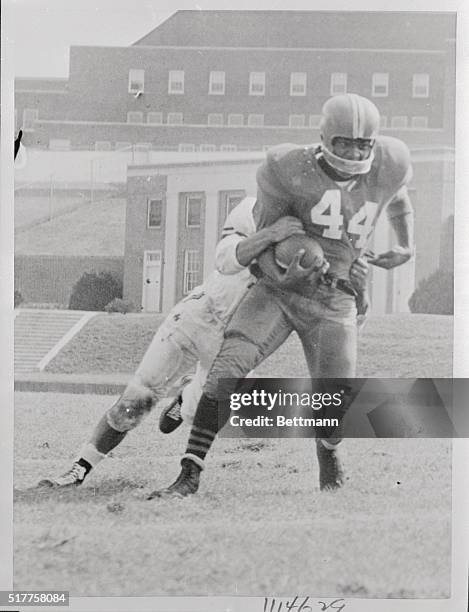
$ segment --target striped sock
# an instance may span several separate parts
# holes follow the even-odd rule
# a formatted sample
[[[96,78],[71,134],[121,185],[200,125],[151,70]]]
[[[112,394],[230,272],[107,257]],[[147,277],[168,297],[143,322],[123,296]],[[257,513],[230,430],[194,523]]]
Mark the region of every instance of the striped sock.
[[[194,455],[203,461],[211,446],[216,436],[216,432],[194,426],[193,426],[191,430],[186,452],[187,455]]]
[[[211,446],[218,432],[224,425],[229,416],[229,409],[225,418],[225,414],[220,414],[218,410],[218,400],[202,394],[194,420],[185,454],[195,456],[203,461]]]

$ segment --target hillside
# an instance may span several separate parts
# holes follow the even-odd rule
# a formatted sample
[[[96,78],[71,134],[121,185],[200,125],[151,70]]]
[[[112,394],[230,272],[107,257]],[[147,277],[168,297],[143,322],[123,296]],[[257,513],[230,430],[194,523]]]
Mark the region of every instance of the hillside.
[[[382,316],[372,316],[360,336],[359,343],[357,376],[369,377],[452,377],[453,318],[449,316],[406,314]],[[134,372],[156,330],[163,319],[162,315],[119,314],[95,316],[46,368],[47,372],[78,373],[93,373]],[[255,371],[258,376],[304,377],[308,375],[300,343],[295,333],[288,341]]]
[[[19,233],[15,237],[15,254],[38,254],[78,256],[90,255],[99,256],[123,256],[124,252],[126,199],[120,198],[103,201],[98,203],[85,205],[71,212],[58,216],[47,222],[41,223]]]

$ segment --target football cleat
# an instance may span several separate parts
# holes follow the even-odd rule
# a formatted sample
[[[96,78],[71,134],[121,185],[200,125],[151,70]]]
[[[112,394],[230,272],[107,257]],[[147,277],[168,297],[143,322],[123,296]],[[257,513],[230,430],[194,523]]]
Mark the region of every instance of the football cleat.
[[[331,449],[326,448],[321,439],[316,439],[316,448],[320,472],[319,476],[320,484],[320,490],[329,491],[340,488],[344,483],[344,475],[337,448]]]
[[[183,458],[181,461],[181,471],[175,482],[166,488],[154,491],[146,499],[151,500],[155,498],[165,499],[170,498],[183,498],[196,493],[199,487],[200,471],[201,473],[202,468],[189,458]]]
[[[43,487],[58,488],[76,486],[81,485],[84,481],[87,474],[86,468],[76,462],[75,462],[70,470],[69,470],[60,476],[53,478],[42,479],[38,484],[38,487]]]
[[[181,413],[181,409],[182,399],[180,395],[172,401],[167,407],[162,410],[159,421],[159,428],[162,433],[167,434],[171,433],[177,429],[181,425],[183,421]]]
[[[369,173],[374,156],[373,148],[374,142],[378,134],[380,118],[379,112],[375,105],[368,99],[353,93],[334,96],[323,105],[320,131],[322,143],[321,148],[325,159],[331,167],[337,171],[349,175],[364,174]],[[335,137],[357,141],[372,141],[371,152],[366,159],[357,160],[340,157],[333,152],[333,145]]]

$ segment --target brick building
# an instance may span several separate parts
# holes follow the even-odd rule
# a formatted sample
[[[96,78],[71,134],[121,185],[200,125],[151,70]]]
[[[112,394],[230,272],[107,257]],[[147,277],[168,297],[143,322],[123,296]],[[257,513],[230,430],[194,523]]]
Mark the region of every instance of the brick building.
[[[57,149],[80,148],[104,150],[128,147],[181,150],[258,149],[285,141],[310,142],[318,137],[318,120],[322,104],[331,94],[352,91],[374,99],[381,110],[383,130],[404,138],[409,145],[453,145],[454,118],[455,14],[449,13],[278,11],[179,11],[130,47],[71,47],[69,79],[16,79],[16,123],[26,131],[26,142],[34,146]]]
[[[411,151],[415,175],[410,188],[416,211],[416,261],[390,273],[373,271],[374,312],[406,311],[407,299],[415,285],[441,265],[452,268],[451,219],[454,203],[455,51],[456,17],[454,13],[412,12],[179,11],[130,47],[71,47],[68,79],[17,79],[15,104],[17,128],[24,127],[26,144],[34,148],[56,150],[88,150],[111,156],[115,150],[133,152],[128,171],[124,287],[125,296],[148,311],[166,310],[212,270],[213,251],[225,213],[245,194],[255,195],[255,170],[262,158],[262,149],[283,142],[310,143],[319,141],[319,114],[324,101],[334,94],[353,91],[374,100],[381,113],[382,133],[404,139]],[[200,162],[150,163],[156,151],[198,152]],[[383,223],[378,230],[376,247],[380,250],[389,243],[389,229]],[[211,157],[214,151],[240,152],[239,159],[202,161]]]

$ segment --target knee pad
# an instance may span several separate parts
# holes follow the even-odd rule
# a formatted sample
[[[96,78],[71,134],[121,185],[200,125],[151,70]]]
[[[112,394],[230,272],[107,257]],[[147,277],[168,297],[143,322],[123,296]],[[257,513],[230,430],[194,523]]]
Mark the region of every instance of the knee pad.
[[[150,388],[142,386],[135,386],[127,388],[119,399],[107,412],[107,420],[109,425],[116,430],[120,432],[126,432],[136,427],[151,410],[156,402],[156,397]]]

